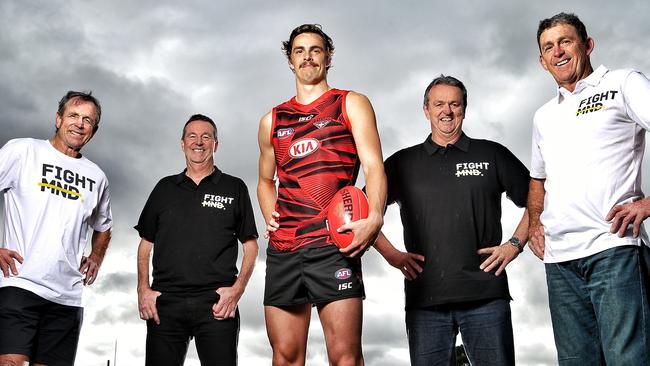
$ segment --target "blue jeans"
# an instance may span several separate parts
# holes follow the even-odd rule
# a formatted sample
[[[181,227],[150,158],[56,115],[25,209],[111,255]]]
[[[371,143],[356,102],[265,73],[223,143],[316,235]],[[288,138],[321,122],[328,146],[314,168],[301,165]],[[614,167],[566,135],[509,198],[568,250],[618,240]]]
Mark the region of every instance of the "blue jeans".
[[[559,364],[564,366],[577,365],[650,365],[650,314],[648,306],[648,276],[650,269],[650,249],[645,246],[619,246],[584,258],[558,263],[545,264],[552,322]]]
[[[406,322],[411,362],[411,366],[431,366],[438,365],[443,366],[456,365],[455,349],[456,337],[460,330],[466,353],[472,365],[482,366],[487,365],[514,365],[514,345],[509,301],[504,299],[438,306],[428,309],[415,309],[406,311]]]

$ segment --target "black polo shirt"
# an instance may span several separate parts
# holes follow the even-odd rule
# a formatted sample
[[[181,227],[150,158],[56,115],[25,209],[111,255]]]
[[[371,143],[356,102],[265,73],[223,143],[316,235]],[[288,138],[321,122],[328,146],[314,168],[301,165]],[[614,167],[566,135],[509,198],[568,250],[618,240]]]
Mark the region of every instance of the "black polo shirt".
[[[495,142],[468,138],[464,133],[455,144],[442,147],[432,142],[430,134],[423,143],[398,151],[386,160],[385,165],[388,182],[388,204],[398,203],[403,226],[405,247],[410,252],[422,254],[426,259],[422,273],[413,281],[405,280],[406,308],[421,308],[429,306],[498,298],[510,299],[506,274],[495,276],[494,272],[486,273],[479,268],[480,263],[487,257],[476,254],[478,249],[502,244],[501,211],[501,198],[503,191],[519,207],[526,206],[529,178],[528,169],[505,147]]]
[[[192,293],[211,290],[234,283],[237,273],[236,263],[238,252],[237,241],[243,242],[258,237],[251,203],[246,184],[240,179],[226,174],[215,168],[214,172],[196,185],[184,172],[161,179],[151,193],[135,227],[141,237],[153,243],[153,278],[152,289],[163,292],[176,293]]]

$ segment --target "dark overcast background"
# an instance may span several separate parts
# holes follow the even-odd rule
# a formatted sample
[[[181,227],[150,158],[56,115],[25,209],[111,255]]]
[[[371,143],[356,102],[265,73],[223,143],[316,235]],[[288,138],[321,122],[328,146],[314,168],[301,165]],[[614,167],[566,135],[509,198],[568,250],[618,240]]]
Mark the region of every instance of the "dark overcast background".
[[[218,123],[220,143],[215,161],[222,170],[245,179],[253,196],[260,232],[264,231],[254,193],[257,180],[257,129],[260,116],[294,94],[293,77],[279,48],[295,25],[319,22],[335,42],[336,51],[329,77],[330,85],[365,93],[374,104],[385,158],[401,148],[421,142],[431,130],[421,110],[423,89],[439,73],[454,75],[467,85],[469,96],[465,130],[472,137],[492,139],[505,144],[529,167],[532,114],[555,93],[555,84],[539,65],[535,34],[539,20],[561,11],[572,11],[581,16],[596,44],[592,65],[604,64],[610,68],[632,67],[650,73],[650,51],[648,47],[650,3],[646,1],[477,1],[254,1],[225,2],[205,1],[4,1],[0,4],[0,145],[15,137],[49,138],[53,133],[57,102],[68,89],[91,90],[102,102],[103,116],[98,134],[83,152],[104,169],[110,181],[115,224],[113,240],[96,284],[85,291],[86,314],[76,364],[103,366],[114,354],[117,339],[117,366],[144,364],[145,325],[138,317],[135,273],[138,236],[132,228],[151,189],[161,177],[178,172],[185,166],[179,142],[183,122],[193,113],[204,113]],[[393,366],[408,365],[401,273],[386,264],[374,250],[363,256],[367,297],[364,303],[364,352],[367,365]],[[542,264],[528,250],[509,267],[517,361],[521,365],[556,365]],[[242,323],[239,351],[241,365],[269,365],[271,352],[264,326],[262,302],[265,240],[260,240],[261,253],[253,278],[241,302]],[[307,365],[327,365],[322,333],[316,316],[312,318]],[[397,208],[389,208],[384,231],[398,245],[403,245]],[[504,236],[511,234],[522,212],[509,202],[504,203]],[[199,365],[193,344],[185,365]]]

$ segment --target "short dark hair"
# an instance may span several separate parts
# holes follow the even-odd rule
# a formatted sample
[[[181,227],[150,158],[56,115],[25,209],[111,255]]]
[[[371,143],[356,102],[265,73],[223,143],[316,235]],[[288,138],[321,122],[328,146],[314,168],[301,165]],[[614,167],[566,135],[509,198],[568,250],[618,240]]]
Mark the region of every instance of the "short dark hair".
[[[93,135],[96,133],[99,127],[99,123],[101,118],[101,106],[98,100],[92,95],[92,91],[84,92],[86,91],[74,91],[70,90],[63,96],[59,102],[58,107],[57,113],[59,116],[63,116],[66,106],[68,102],[74,99],[78,99],[86,102],[90,102],[94,104],[96,109],[96,118],[95,123],[93,127]]]
[[[461,81],[451,76],[447,76],[443,74],[433,79],[427,87],[424,94],[424,101],[423,105],[427,107],[429,100],[429,93],[432,87],[438,85],[447,85],[459,88],[463,95],[463,110],[465,110],[467,106],[467,90],[464,85]]]
[[[546,30],[555,26],[564,24],[573,26],[576,30],[582,42],[586,42],[588,38],[588,35],[584,24],[575,14],[571,13],[566,13],[562,12],[549,18],[541,20],[538,27],[537,34],[537,40],[538,46],[541,50],[540,38],[542,33]]]
[[[187,125],[192,122],[195,121],[203,121],[209,123],[213,127],[214,133],[213,133],[215,141],[218,141],[217,133],[217,129],[216,125],[212,119],[202,114],[193,114],[184,125],[182,134],[181,138],[182,140],[185,136],[186,130]]]
[[[325,46],[325,51],[327,52],[329,59],[333,56],[335,47],[331,38],[322,30],[322,26],[319,24],[304,24],[297,27],[292,31],[290,35],[289,40],[282,42],[282,48],[287,58],[290,58],[291,53],[292,49],[292,44],[295,38],[299,35],[305,33],[313,33],[319,35],[322,39]],[[329,69],[330,65],[326,68]]]

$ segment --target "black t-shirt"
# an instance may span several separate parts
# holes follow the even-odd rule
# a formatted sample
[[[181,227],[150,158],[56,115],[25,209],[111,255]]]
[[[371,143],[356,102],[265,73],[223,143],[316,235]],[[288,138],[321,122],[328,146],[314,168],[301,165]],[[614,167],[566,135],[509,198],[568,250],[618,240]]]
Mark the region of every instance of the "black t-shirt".
[[[237,240],[241,242],[258,237],[251,202],[246,185],[242,180],[215,169],[211,175],[203,179],[197,186],[184,172],[161,179],[150,194],[135,228],[142,238],[153,243],[153,278],[152,289],[163,292],[176,293],[201,292],[232,284],[236,279],[237,272],[236,263],[238,253]]]
[[[471,139],[463,134],[455,144],[442,147],[432,142],[431,135],[423,143],[398,151],[386,160],[385,165],[388,182],[388,204],[398,203],[404,231],[404,241],[407,251],[424,255],[426,259],[422,273],[414,281],[405,281],[406,309],[495,298],[510,298],[506,274],[495,276],[493,271],[487,274],[478,267],[486,257],[477,255],[477,249],[502,244],[501,211],[501,198],[503,191],[519,207],[526,206],[529,178],[528,169],[505,147],[493,141]]]

